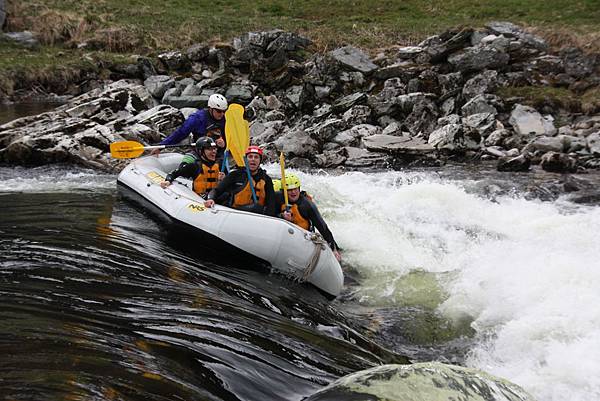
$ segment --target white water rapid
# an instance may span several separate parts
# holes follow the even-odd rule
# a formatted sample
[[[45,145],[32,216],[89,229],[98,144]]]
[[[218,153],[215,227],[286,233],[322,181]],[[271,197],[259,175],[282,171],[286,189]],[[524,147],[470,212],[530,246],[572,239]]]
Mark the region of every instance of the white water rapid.
[[[600,258],[600,208],[577,205],[566,201],[544,202],[516,196],[496,197],[493,201],[473,191],[473,182],[442,179],[434,173],[388,173],[349,173],[339,176],[299,175],[307,184],[303,187],[314,195],[331,229],[344,252],[345,262],[357,269],[363,278],[360,302],[379,305],[394,305],[402,288],[399,278],[415,268],[434,273],[452,272],[443,289],[448,298],[437,308],[448,318],[469,315],[478,340],[467,361],[468,365],[505,378],[520,385],[540,401],[591,401],[600,399]]]

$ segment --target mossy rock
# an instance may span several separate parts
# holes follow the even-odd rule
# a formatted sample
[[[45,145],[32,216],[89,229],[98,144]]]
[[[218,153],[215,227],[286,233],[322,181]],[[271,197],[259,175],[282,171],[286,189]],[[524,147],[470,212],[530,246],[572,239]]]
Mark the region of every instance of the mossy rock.
[[[339,400],[354,401],[446,401],[450,400],[465,401],[534,401],[533,397],[518,386],[506,380],[491,375],[479,370],[438,363],[421,363],[410,365],[385,365],[354,373],[341,378],[309,397],[303,401],[335,401]]]

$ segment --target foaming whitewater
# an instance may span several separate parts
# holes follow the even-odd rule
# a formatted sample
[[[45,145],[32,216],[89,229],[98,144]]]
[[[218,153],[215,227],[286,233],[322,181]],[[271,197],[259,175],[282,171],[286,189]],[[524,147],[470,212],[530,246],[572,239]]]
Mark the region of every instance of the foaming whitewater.
[[[33,168],[13,167],[0,167],[0,192],[33,192],[38,193],[51,192],[90,191],[116,189],[116,175],[104,174],[89,169],[50,165]]]
[[[508,379],[522,386],[541,401],[588,401],[600,399],[600,264],[600,247],[597,235],[600,230],[600,208],[576,205],[564,201],[544,202],[512,196],[489,199],[479,193],[484,185],[473,185],[473,181],[452,181],[430,173],[347,173],[339,176],[298,174],[305,184],[304,188],[314,195],[340,246],[345,249],[343,262],[359,273],[360,281],[356,299],[365,305],[388,306],[403,304],[403,277],[414,271],[424,271],[443,278],[438,281],[445,300],[437,309],[453,320],[468,317],[476,331],[476,345],[467,358],[468,365]]]

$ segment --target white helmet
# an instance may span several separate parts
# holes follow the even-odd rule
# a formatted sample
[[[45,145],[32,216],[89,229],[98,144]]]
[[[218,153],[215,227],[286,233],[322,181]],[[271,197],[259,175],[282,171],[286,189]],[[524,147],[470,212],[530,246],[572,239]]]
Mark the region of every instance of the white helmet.
[[[217,109],[222,111],[226,111],[228,107],[228,104],[226,99],[223,95],[219,94],[211,94],[208,100],[208,107],[211,108]]]

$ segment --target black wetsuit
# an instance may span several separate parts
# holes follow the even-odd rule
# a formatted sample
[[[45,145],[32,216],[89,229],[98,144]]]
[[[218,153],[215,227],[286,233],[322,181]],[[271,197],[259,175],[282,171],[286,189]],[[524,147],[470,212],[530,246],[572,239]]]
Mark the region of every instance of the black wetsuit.
[[[209,193],[208,198],[215,200],[215,202],[226,206],[233,207],[235,195],[240,192],[247,186],[248,180],[247,173],[245,168],[240,168],[230,172],[219,184],[216,188]],[[257,203],[241,207],[235,207],[238,209],[272,216],[276,216],[275,201],[275,195],[272,180],[263,169],[259,168],[256,173],[252,176],[253,180],[258,183],[259,181],[264,180],[264,196],[265,202],[264,206]]]
[[[165,181],[173,182],[176,178],[181,177],[188,178],[194,181],[202,171],[202,163],[210,168],[218,162],[214,161],[210,161],[204,158],[199,157],[195,154],[185,154],[178,168],[173,171],[166,176]]]
[[[295,203],[302,217],[310,223],[310,229],[312,232],[316,228],[318,231],[328,243],[333,251],[339,248],[333,236],[326,223],[320,214],[316,205],[312,200],[308,198],[305,191],[301,191],[299,199]],[[282,190],[275,193],[276,199],[276,207],[279,212],[284,204],[284,196]]]

